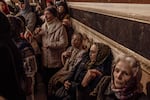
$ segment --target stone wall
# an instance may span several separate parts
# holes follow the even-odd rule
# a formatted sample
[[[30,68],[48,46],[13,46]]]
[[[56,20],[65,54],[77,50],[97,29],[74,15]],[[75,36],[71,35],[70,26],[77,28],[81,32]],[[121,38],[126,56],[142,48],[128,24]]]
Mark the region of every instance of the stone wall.
[[[149,40],[150,34],[150,10],[149,12],[150,5],[137,5],[121,4],[121,5],[109,3],[110,4],[100,3],[77,3],[71,2],[67,4],[69,4],[71,17],[72,17],[73,26],[75,30],[87,35],[87,36],[95,41],[104,43],[110,46],[112,49],[114,56],[116,57],[121,54],[127,54],[135,56],[141,63],[143,71],[142,83],[144,86],[144,92],[146,92],[146,85],[150,80],[150,51],[149,53],[150,49],[149,43],[150,45],[150,38]]]

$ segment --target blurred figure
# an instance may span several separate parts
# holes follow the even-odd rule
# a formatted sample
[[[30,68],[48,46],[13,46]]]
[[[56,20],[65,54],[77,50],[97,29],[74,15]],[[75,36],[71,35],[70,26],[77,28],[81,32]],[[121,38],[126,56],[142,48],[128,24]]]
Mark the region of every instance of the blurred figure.
[[[23,87],[25,92],[27,96],[30,96],[27,98],[33,98],[30,100],[34,100],[34,83],[35,79],[34,78],[35,74],[37,71],[37,66],[36,59],[33,48],[32,47],[26,40],[21,38],[20,35],[20,33],[24,33],[25,31],[25,26],[23,22],[18,18],[20,17],[8,16],[8,18],[10,22],[11,26],[12,38],[14,42],[18,48],[20,50],[23,63],[24,73],[24,78],[23,76],[24,80],[23,83],[24,87]]]
[[[43,10],[40,3],[37,3],[35,10],[37,22],[36,20],[36,26],[34,27],[40,27],[43,23],[44,21],[40,18],[42,15],[44,20],[43,11]]]
[[[64,19],[70,19],[70,16],[69,15],[67,3],[63,2],[60,2],[57,6],[58,16],[57,14],[58,19],[62,21]]]
[[[18,14],[17,15],[17,16],[20,15],[24,17],[26,21],[26,26],[25,24],[26,27],[29,31],[31,34],[33,32],[36,24],[36,19],[37,21],[36,16],[37,15],[33,12],[31,7],[29,3],[29,0],[19,0],[19,6],[20,10]]]
[[[143,92],[143,87],[141,83],[140,83],[142,75],[142,70],[139,61],[137,61],[133,56],[129,56],[125,55],[123,57],[119,57],[115,62],[112,71],[112,76],[110,77],[107,76],[102,78],[99,82],[97,86],[91,94],[92,95],[96,96],[96,100],[148,100],[144,93]]]
[[[74,32],[74,30],[71,24],[71,23],[70,19],[66,18],[65,17],[62,21],[62,23],[65,27],[67,32],[68,38],[68,46],[67,47],[71,46],[71,39]]]
[[[46,0],[46,7],[49,7],[54,6],[53,0]]]
[[[10,12],[7,4],[4,0],[0,0],[0,11],[4,13],[5,15],[10,14]]]
[[[21,86],[22,79],[24,75],[22,74],[24,73],[22,61],[20,52],[16,46],[11,39],[11,35],[10,26],[9,22],[6,16],[0,12],[0,45],[0,67],[0,81],[1,79],[0,86],[0,95],[7,99],[8,100],[26,100],[25,95]]]
[[[15,15],[19,12],[19,8],[16,4],[17,0],[7,0],[7,2],[6,2],[8,5],[10,12],[10,14]]]

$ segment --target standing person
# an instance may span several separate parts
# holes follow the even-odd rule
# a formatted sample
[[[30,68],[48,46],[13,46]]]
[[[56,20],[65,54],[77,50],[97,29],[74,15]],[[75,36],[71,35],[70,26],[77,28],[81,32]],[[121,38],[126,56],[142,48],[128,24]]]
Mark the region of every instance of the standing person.
[[[41,28],[37,28],[35,31],[35,38],[41,37],[42,43],[42,58],[43,74],[44,80],[46,84],[46,88],[48,86],[48,82],[50,77],[58,71],[62,66],[61,59],[61,55],[62,53],[65,49],[68,43],[67,34],[65,29],[61,22],[57,19],[57,13],[56,8],[52,7],[47,7],[44,12],[45,18],[45,22],[42,26]]]
[[[66,29],[68,37],[68,46],[67,47],[71,46],[71,38],[74,32],[74,30],[71,24],[71,23],[70,19],[66,18],[65,17],[62,21],[62,23]]]
[[[15,15],[19,12],[19,8],[16,4],[17,0],[7,0],[6,2],[8,5],[10,12],[10,14]]]
[[[112,71],[112,76],[110,77],[106,76],[102,78],[99,82],[97,86],[91,94],[91,95],[96,96],[96,100],[148,100],[144,93],[143,92],[142,87],[143,87],[141,83],[140,83],[142,75],[142,70],[139,61],[137,61],[134,57],[125,55],[126,56],[120,57],[115,61]]]
[[[34,80],[35,80],[34,78],[35,74],[37,71],[37,66],[36,59],[33,48],[32,47],[27,41],[28,40],[23,39],[20,37],[20,33],[25,32],[25,27],[21,19],[18,18],[20,17],[8,16],[9,21],[11,25],[11,33],[13,41],[16,45],[20,51],[21,53],[21,57],[23,58],[21,58],[23,62],[24,75],[23,79],[24,78],[23,84],[24,86],[24,90],[27,96],[27,98],[31,98],[31,100],[34,100]]]
[[[21,62],[22,62],[21,57],[21,55],[19,51],[11,39],[10,34],[10,25],[8,20],[6,16],[0,12],[0,56],[1,54],[0,59],[0,81],[1,79],[0,86],[0,95],[7,99],[8,100],[26,100],[25,94],[24,93],[21,87],[21,82],[23,75],[23,66]]]
[[[57,6],[58,16],[57,14],[58,19],[62,21],[64,19],[69,19],[70,17],[68,9],[67,3],[63,2],[60,2]]]
[[[36,14],[33,12],[31,7],[29,3],[29,0],[19,0],[19,6],[20,10],[18,14],[17,15],[17,16],[21,15],[25,18],[26,22],[26,26],[28,30],[32,33],[34,30],[36,23]]]

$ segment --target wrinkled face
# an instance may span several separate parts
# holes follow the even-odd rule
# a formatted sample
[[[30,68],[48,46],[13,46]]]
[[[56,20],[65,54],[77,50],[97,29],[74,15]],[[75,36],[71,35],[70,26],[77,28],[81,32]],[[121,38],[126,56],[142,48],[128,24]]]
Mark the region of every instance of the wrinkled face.
[[[96,60],[97,55],[98,53],[98,49],[96,45],[94,44],[93,44],[90,49],[90,58],[91,62],[95,62]]]
[[[71,41],[71,45],[76,48],[80,48],[82,42],[81,41],[81,37],[78,35],[73,35]]]
[[[58,6],[58,8],[57,8],[59,13],[63,13],[64,11],[64,7],[62,6]]]
[[[19,6],[20,9],[23,10],[24,10],[26,5],[24,4],[26,3],[18,2]]]
[[[132,71],[130,66],[124,62],[123,61],[119,61],[116,65],[113,73],[114,81],[114,83],[115,87],[120,89],[124,88],[127,83],[130,79],[132,75],[131,73]]]
[[[45,12],[44,10],[44,14],[46,22],[49,22],[54,19],[54,17],[52,13],[46,10]]]
[[[4,12],[5,8],[6,10],[6,5],[2,2],[0,2],[0,11],[3,12]]]

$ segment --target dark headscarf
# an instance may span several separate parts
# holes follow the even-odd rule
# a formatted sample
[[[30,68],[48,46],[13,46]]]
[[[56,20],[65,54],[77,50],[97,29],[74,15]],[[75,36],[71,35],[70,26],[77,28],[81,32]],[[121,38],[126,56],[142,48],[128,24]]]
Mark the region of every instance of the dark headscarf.
[[[94,43],[94,46],[95,44],[98,49],[97,58],[96,56],[96,60],[97,61],[93,62],[88,61],[91,63],[88,63],[88,68],[90,69],[94,67],[94,66],[98,66],[102,64],[103,64],[103,62],[107,59],[111,52],[111,50],[109,46],[102,43]]]
[[[57,5],[59,6],[63,6],[64,8],[64,13],[67,14],[69,13],[67,3],[65,2],[61,2]]]
[[[25,16],[25,14],[31,12],[32,10],[31,6],[30,5],[29,0],[19,0],[20,2],[25,4],[25,9],[23,9],[20,11],[20,15]]]

